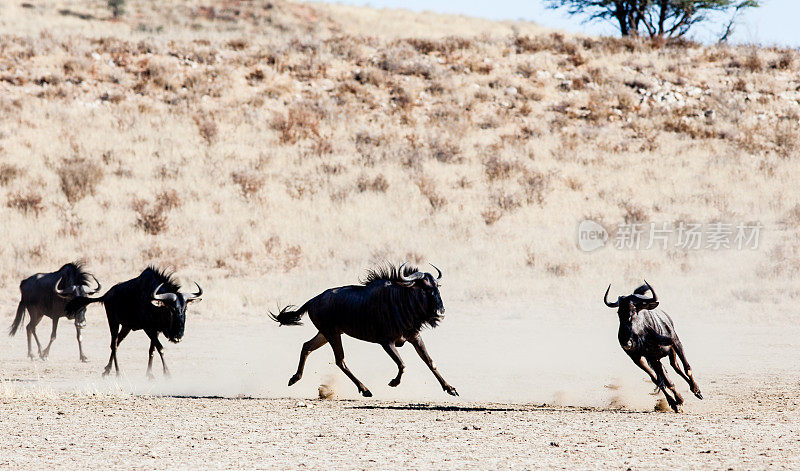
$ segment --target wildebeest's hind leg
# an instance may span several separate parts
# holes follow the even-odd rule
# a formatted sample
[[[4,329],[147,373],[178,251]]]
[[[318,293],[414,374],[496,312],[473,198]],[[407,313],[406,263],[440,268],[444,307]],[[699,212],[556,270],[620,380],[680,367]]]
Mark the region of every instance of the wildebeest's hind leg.
[[[113,362],[117,376],[119,374],[119,369],[116,355],[117,347],[131,330],[129,328],[124,326],[120,329],[118,324],[113,326],[110,325],[111,337],[111,353],[108,364],[107,364],[103,373],[103,376],[109,375],[110,370]]]
[[[670,361],[675,371],[687,381],[693,394],[702,401],[703,397],[699,387],[693,377],[691,366],[689,365],[684,353],[682,345],[679,339],[676,339],[670,352]],[[685,370],[685,375],[678,366],[677,357],[681,357],[680,358]]]
[[[337,333],[332,333],[324,336],[330,344],[334,352],[335,362],[338,367],[350,378],[357,387],[360,393],[365,397],[372,397],[372,393],[361,383],[347,367],[344,361],[344,353],[341,341],[341,334]]]
[[[396,377],[389,382],[389,386],[394,387],[398,386],[400,384],[402,375],[404,371],[404,364],[396,348],[394,343],[390,343],[382,345],[384,349],[396,364],[398,368],[398,372]]]
[[[439,382],[444,391],[453,396],[458,396],[456,389],[448,384],[437,370],[433,361],[426,349],[421,337],[418,334],[408,340],[414,347],[420,357],[430,369]]]
[[[683,399],[677,391],[674,385],[667,376],[664,370],[660,360],[652,360],[648,359],[649,364],[656,374],[659,379],[658,385],[664,394],[670,406],[675,412],[679,412],[679,406],[683,403]],[[672,393],[674,397],[670,397],[666,389],[667,387]]]
[[[53,342],[56,338],[59,319],[57,316],[52,319],[52,327],[50,339],[48,345],[40,355],[41,360],[46,360],[49,355],[50,348]]]
[[[325,337],[321,332],[318,332],[315,337],[303,344],[301,351],[300,358],[297,370],[293,377],[289,381],[288,386],[291,386],[297,382],[302,378],[305,363],[307,358],[310,353],[326,344],[328,342]]]
[[[27,340],[28,348],[28,355],[31,360],[35,359],[32,349],[31,340],[32,336],[36,343],[37,344],[38,354],[41,358],[42,351],[41,346],[38,337],[36,334],[36,327],[41,320],[43,316],[39,313],[29,309],[29,322],[26,327]]]
[[[76,334],[79,350],[79,357],[81,362],[88,362],[88,359],[84,353],[82,346],[82,327],[80,327],[76,325]]]

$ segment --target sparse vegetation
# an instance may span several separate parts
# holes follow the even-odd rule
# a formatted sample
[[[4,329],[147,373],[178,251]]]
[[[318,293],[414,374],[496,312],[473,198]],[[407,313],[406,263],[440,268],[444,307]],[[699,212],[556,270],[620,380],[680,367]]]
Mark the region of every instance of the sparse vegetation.
[[[365,265],[376,252],[390,259],[412,251],[460,269],[478,269],[471,261],[477,252],[490,271],[530,265],[545,276],[590,276],[615,270],[634,276],[633,263],[599,251],[588,265],[574,260],[574,227],[587,214],[608,224],[684,219],[731,220],[756,214],[763,224],[792,222],[796,191],[792,179],[800,164],[800,107],[796,79],[799,63],[797,50],[746,46],[703,46],[690,42],[582,36],[545,32],[533,25],[465,22],[459,31],[444,23],[442,34],[420,29],[417,21],[382,18],[379,36],[359,34],[358,24],[338,24],[326,15],[337,7],[272,1],[268,10],[251,3],[197,5],[181,0],[146,4],[110,23],[107,14],[83,20],[63,16],[45,6],[33,10],[8,6],[12,18],[0,51],[8,66],[0,72],[4,92],[0,104],[6,128],[0,129],[0,193],[4,220],[34,219],[51,230],[53,251],[31,251],[43,242],[0,232],[0,242],[25,260],[35,252],[54,259],[72,258],[74,247],[93,246],[98,260],[127,260],[132,265],[161,259],[220,270],[230,276]],[[384,226],[412,234],[395,255],[375,232]],[[707,265],[700,257],[673,261],[666,255],[651,265],[679,269]],[[49,15],[49,34],[31,34],[34,15]],[[158,246],[145,253],[137,242],[145,234],[157,235]],[[266,242],[280,233],[280,243]]]

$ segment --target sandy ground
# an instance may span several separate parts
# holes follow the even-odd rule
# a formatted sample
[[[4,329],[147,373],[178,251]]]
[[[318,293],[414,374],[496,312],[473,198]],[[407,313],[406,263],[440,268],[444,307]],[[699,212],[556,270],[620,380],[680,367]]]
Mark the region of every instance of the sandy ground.
[[[74,468],[91,469],[172,469],[267,468],[389,469],[672,468],[755,469],[800,467],[798,424],[800,420],[800,386],[798,370],[800,330],[795,326],[722,323],[722,313],[697,318],[673,314],[706,399],[699,402],[680,384],[686,402],[683,413],[653,412],[652,388],[615,343],[616,321],[614,313],[595,308],[575,317],[547,308],[539,314],[526,312],[522,306],[493,306],[494,317],[488,319],[485,309],[464,303],[449,309],[443,326],[423,334],[442,373],[462,394],[458,399],[445,395],[410,347],[400,349],[408,368],[399,388],[387,387],[396,369],[379,347],[346,339],[348,365],[376,396],[370,400],[358,397],[352,384],[334,367],[329,346],[311,355],[303,380],[291,388],[285,386],[294,369],[301,342],[313,335],[313,326],[279,327],[262,318],[217,319],[202,311],[188,321],[184,342],[166,345],[171,379],[145,380],[147,342],[141,332],[134,333],[120,348],[121,377],[104,379],[99,376],[108,354],[108,336],[101,308],[90,310],[85,343],[90,363],[78,363],[73,326],[63,322],[48,362],[26,360],[24,335],[0,340],[0,467],[12,469]],[[324,382],[336,392],[336,400],[317,400],[317,387]],[[48,320],[39,329],[41,339],[48,338]]]

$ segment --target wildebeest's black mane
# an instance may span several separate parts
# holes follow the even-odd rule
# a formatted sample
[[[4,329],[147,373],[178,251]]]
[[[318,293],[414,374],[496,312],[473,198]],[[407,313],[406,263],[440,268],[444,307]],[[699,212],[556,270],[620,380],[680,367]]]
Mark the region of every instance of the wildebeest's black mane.
[[[174,272],[169,269],[160,268],[154,265],[149,265],[141,275],[146,275],[149,271],[157,281],[157,285],[164,283],[159,292],[162,293],[179,293],[181,288],[178,282],[174,278]]]
[[[68,280],[63,280],[72,283],[79,285],[89,286],[91,282],[91,278],[88,271],[85,270],[84,266],[85,262],[81,260],[75,260],[77,261],[67,263],[61,267],[58,271],[68,273],[71,278],[75,278]]]
[[[400,268],[388,263],[367,270],[365,277],[360,283],[365,286],[375,281],[379,281],[402,282],[399,269]],[[403,275],[408,276],[418,271],[417,267],[410,265],[406,265],[403,270]]]

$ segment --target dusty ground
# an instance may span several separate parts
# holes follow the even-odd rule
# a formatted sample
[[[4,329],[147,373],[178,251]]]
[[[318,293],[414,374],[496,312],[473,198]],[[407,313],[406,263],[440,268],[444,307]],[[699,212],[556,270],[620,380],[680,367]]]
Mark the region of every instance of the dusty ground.
[[[441,328],[425,333],[428,346],[446,378],[459,389],[462,397],[451,399],[444,394],[409,347],[400,350],[409,368],[399,389],[385,385],[395,372],[390,360],[377,347],[351,340],[344,342],[349,365],[376,395],[372,400],[356,397],[354,387],[334,367],[328,346],[311,356],[303,380],[291,389],[284,385],[294,369],[301,342],[312,335],[312,327],[278,328],[263,318],[237,322],[211,319],[201,313],[189,321],[184,342],[166,345],[173,378],[145,381],[146,342],[142,333],[134,333],[120,348],[121,378],[103,379],[99,376],[107,356],[107,336],[101,310],[91,311],[85,340],[90,363],[79,364],[72,325],[63,324],[48,362],[25,360],[25,338],[0,339],[0,468],[31,469],[70,467],[86,469],[305,468],[356,469],[628,468],[742,469],[797,468],[800,464],[796,426],[800,417],[800,386],[796,369],[800,348],[797,327],[740,322],[727,327],[712,314],[696,319],[681,313],[674,315],[706,399],[699,402],[681,385],[686,402],[683,414],[652,412],[656,398],[643,378],[615,344],[615,314],[594,308],[572,320],[556,310],[542,315],[504,314],[488,323],[480,308],[455,304]],[[328,383],[337,393],[338,400],[316,400],[318,385]],[[519,305],[498,311],[522,313]],[[50,327],[45,322],[39,329],[44,339]]]

